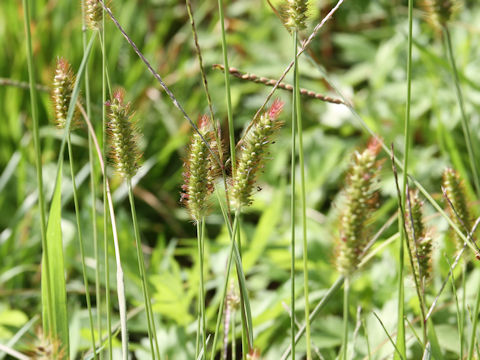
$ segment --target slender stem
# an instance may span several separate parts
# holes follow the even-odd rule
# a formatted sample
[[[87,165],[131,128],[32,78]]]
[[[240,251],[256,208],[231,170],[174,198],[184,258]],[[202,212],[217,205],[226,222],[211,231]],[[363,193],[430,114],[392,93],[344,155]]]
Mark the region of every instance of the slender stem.
[[[231,100],[230,81],[230,77],[228,71],[225,71],[224,74],[226,93],[227,109],[228,125],[229,131],[230,157],[231,165],[232,169],[232,173],[235,173],[236,161],[235,140],[233,120],[233,114]],[[224,65],[227,70],[229,68],[228,59],[225,25],[223,7],[223,0],[218,0],[219,20],[221,24],[222,49],[223,55]]]
[[[95,169],[93,151],[93,141],[90,132],[88,132],[88,147],[90,170],[90,181],[91,203],[92,229],[95,264],[95,280],[97,320],[97,331],[100,338],[102,331],[101,324],[101,307],[100,274],[99,263],[100,265],[99,257],[97,224],[96,197]],[[87,116],[90,120],[91,116],[91,103],[90,90],[88,66],[86,66],[84,71],[85,89],[85,100]],[[87,42],[87,36],[86,15],[85,2],[82,0],[82,37],[83,51],[86,52]],[[96,352],[94,352],[94,358],[96,358]]]
[[[41,299],[47,302],[46,306],[49,311],[47,313],[47,319],[43,320],[45,329],[50,329],[53,325],[53,312],[56,309],[52,309],[52,297],[50,279],[50,271],[47,247],[46,230],[46,214],[45,199],[43,189],[43,182],[42,167],[41,150],[39,132],[38,105],[37,100],[37,91],[35,87],[36,81],[35,70],[33,66],[33,59],[32,44],[30,28],[30,23],[29,0],[23,0],[23,5],[24,11],[26,40],[27,62],[29,79],[31,108],[33,129],[33,139],[35,155],[35,162],[37,179],[38,195],[40,218],[42,248],[42,265],[46,274],[46,284],[42,284],[46,289],[46,299]]]
[[[92,348],[95,349],[95,340],[94,325],[91,307],[91,303],[89,287],[88,279],[86,271],[85,254],[84,245],[81,227],[80,210],[79,206],[77,188],[75,178],[74,168],[73,163],[73,155],[70,137],[70,133],[67,136],[67,143],[72,184],[73,195],[76,218],[81,260],[85,292],[87,307],[88,311],[90,328],[92,344]],[[97,359],[96,351],[93,352],[94,359]]]
[[[291,280],[291,322],[290,326],[291,334],[292,360],[295,360],[295,284],[295,225],[296,203],[295,192],[296,194],[295,184],[296,176],[295,172],[296,168],[296,136],[297,114],[297,102],[296,91],[292,93],[292,117],[291,128],[292,126],[291,135],[291,187],[291,272],[290,276]],[[294,85],[296,80],[298,67],[296,54],[297,32],[295,31],[293,35],[294,59]]]
[[[235,318],[236,313],[235,308],[232,308],[232,331],[232,335],[231,354],[231,358],[232,360],[236,360],[236,328],[235,323],[236,325]]]
[[[205,221],[203,217],[198,224],[197,222],[197,236],[198,252],[200,268],[200,297],[199,295],[200,303],[200,314],[202,330],[203,350],[203,354],[202,358],[207,359],[206,350],[206,325],[205,302],[205,298],[204,271],[204,241]]]
[[[245,307],[243,301],[241,303],[241,315],[242,337],[241,335],[242,343],[242,360],[246,360],[249,348],[247,336],[247,332],[248,328],[245,311]],[[241,229],[241,213],[238,214],[237,224],[238,228],[236,238],[237,236],[237,241],[240,258],[241,260],[242,252]]]
[[[464,260],[462,264],[462,280],[461,278],[463,291],[462,302],[462,306],[460,316],[460,318],[458,322],[459,328],[460,353],[460,359],[463,359],[464,352],[465,332],[464,325],[465,321],[466,309],[466,278],[467,274],[466,272],[467,268],[465,260]],[[453,281],[452,279],[452,283],[453,285]]]
[[[443,28],[445,34],[446,40],[446,44],[454,78],[456,93],[461,113],[461,121],[463,133],[467,147],[468,154],[477,196],[480,197],[480,182],[479,173],[476,160],[475,147],[473,146],[472,139],[467,116],[466,112],[457,69],[455,59],[453,52],[451,38],[449,29],[447,24]]]
[[[239,211],[237,210],[234,220],[232,232],[231,245],[227,262],[226,275],[222,292],[220,299],[220,303],[217,315],[217,319],[212,347],[211,360],[215,360],[215,352],[220,330],[220,325],[222,321],[222,316],[224,309],[225,303],[225,299],[227,292],[229,280],[235,245],[235,237],[237,232],[238,224],[238,217]]]
[[[160,358],[160,354],[156,332],[154,319],[147,281],[147,277],[145,267],[145,262],[143,252],[141,246],[141,240],[138,225],[131,181],[128,177],[127,181],[127,185],[131,209],[132,219],[134,227],[135,239],[137,254],[137,259],[142,282],[142,286],[144,298],[148,329],[150,345],[153,359],[155,359],[155,351],[159,360]],[[153,345],[155,342],[155,350]]]
[[[412,48],[413,30],[413,0],[408,0],[408,36],[407,75],[407,91],[406,108],[404,128],[404,150],[403,173],[403,177],[401,197],[401,205],[405,210],[407,185],[408,165],[411,136],[410,135],[411,91]],[[399,231],[400,235],[399,254],[398,289],[397,340],[396,344],[399,350],[395,355],[395,359],[406,358],[405,332],[404,313],[404,281],[403,277],[404,267],[404,243],[406,240],[406,235],[404,231],[405,225],[405,220],[403,216],[399,216]]]
[[[106,97],[106,53],[104,48],[102,46],[102,134],[103,156],[103,191],[104,219],[103,224],[104,256],[105,276],[106,298],[107,331],[108,339],[109,360],[113,360],[113,356],[111,314],[110,285],[110,271],[109,262],[108,239],[108,219],[107,190],[107,174],[106,169],[107,147],[107,132],[106,109],[105,104],[107,100]],[[101,33],[99,38],[101,43],[105,43],[105,11],[103,11]]]
[[[470,341],[468,355],[467,359],[469,360],[473,359],[474,351],[476,340],[476,331],[478,322],[478,318],[477,314],[479,313],[480,307],[480,291],[477,291],[477,295],[476,296],[474,312],[472,315],[473,319],[472,330],[470,338]]]
[[[309,288],[308,265],[308,252],[307,229],[306,198],[306,191],[305,168],[304,158],[303,135],[303,130],[301,108],[301,102],[299,80],[299,73],[298,58],[295,56],[294,79],[294,93],[293,95],[296,99],[297,126],[298,128],[299,152],[299,162],[301,178],[302,229],[303,243],[303,263],[304,285],[305,310],[306,330],[307,360],[312,360],[311,340],[309,315],[310,311],[309,302]]]
[[[343,331],[342,358],[343,360],[347,360],[348,346],[348,329],[349,307],[349,302],[350,284],[349,277],[346,277],[344,283],[344,290],[343,323]]]

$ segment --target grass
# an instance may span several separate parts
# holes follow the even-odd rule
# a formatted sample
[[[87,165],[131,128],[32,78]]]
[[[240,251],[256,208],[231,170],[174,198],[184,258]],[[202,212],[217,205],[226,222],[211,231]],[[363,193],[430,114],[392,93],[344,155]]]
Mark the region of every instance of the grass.
[[[452,165],[462,174],[470,205],[478,202],[476,101],[480,86],[473,75],[480,70],[477,60],[480,50],[475,19],[480,15],[480,6],[468,1],[443,32],[435,29],[421,16],[416,3],[338,2],[335,14],[322,21],[335,4],[315,4],[308,28],[291,38],[275,12],[283,9],[280,1],[260,5],[252,0],[233,2],[208,0],[204,2],[109,2],[99,43],[94,32],[82,32],[81,2],[2,2],[0,6],[0,38],[5,45],[0,64],[0,142],[0,358],[22,358],[42,349],[38,344],[51,329],[61,335],[65,357],[74,358],[157,358],[191,359],[199,356],[210,359],[260,357],[264,359],[319,358],[421,358],[426,354],[439,359],[475,358],[479,281],[480,271],[473,258],[477,250],[475,240],[451,218],[440,186],[443,169]],[[382,139],[384,167],[378,172],[379,205],[367,223],[367,239],[374,239],[354,275],[346,280],[334,267],[348,160],[375,135]],[[198,117],[208,112],[216,128],[214,136],[231,150],[215,154],[215,147],[209,146],[223,174],[218,176],[216,196],[209,200],[209,211],[196,228],[179,200],[186,147]],[[102,161],[109,150],[103,125],[109,89],[125,87],[144,138],[138,142],[145,160],[138,173],[127,183],[114,173],[110,161],[99,162],[95,141],[100,139]],[[255,181],[252,204],[237,213],[230,206],[232,177],[248,130],[277,96],[285,103],[284,123]],[[415,286],[411,276],[414,257],[404,263],[403,245],[410,222],[397,215],[399,203],[406,210],[406,185],[418,189],[424,202],[425,222],[434,242],[432,282]],[[45,87],[49,89],[56,56],[67,56],[77,73],[76,93],[94,130],[62,133],[53,128],[51,103]],[[400,176],[400,201],[390,165],[392,154]],[[239,308],[232,309],[224,303],[227,294],[238,293]],[[467,243],[462,256],[456,256],[454,233]],[[210,69],[219,63],[237,68],[232,74]],[[274,91],[264,83],[282,77],[284,84]],[[292,39],[295,48],[301,43],[301,55],[292,62]],[[71,168],[61,166],[66,146]],[[323,102],[324,96],[340,100],[335,104]],[[97,241],[97,230],[105,230],[103,241]],[[308,97],[301,88],[323,96]],[[295,248],[304,250],[302,258],[295,256]],[[35,322],[44,309],[44,323]],[[302,243],[291,242],[302,233]],[[461,314],[473,310],[471,319]]]

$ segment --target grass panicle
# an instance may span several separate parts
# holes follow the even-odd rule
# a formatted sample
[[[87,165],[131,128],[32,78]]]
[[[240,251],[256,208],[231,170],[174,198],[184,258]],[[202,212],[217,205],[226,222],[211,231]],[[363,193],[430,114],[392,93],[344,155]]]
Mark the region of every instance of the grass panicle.
[[[283,11],[283,20],[285,25],[290,32],[300,31],[306,29],[306,23],[308,16],[309,5],[309,1],[305,0],[286,0]]]
[[[183,174],[184,182],[182,186],[181,201],[187,208],[194,221],[199,222],[206,214],[208,210],[209,198],[215,188],[215,182],[220,172],[220,168],[214,159],[206,144],[203,140],[207,140],[212,150],[217,151],[216,143],[210,120],[207,116],[202,116],[199,120],[198,125],[199,133],[195,132],[192,136],[187,156],[184,162],[184,170]]]
[[[409,248],[412,253],[412,255],[414,266],[414,276],[416,276],[419,284],[425,285],[432,277],[431,265],[432,251],[432,239],[425,226],[423,216],[423,203],[420,199],[418,191],[410,191],[409,199],[409,203],[406,209],[405,220],[410,247]]]
[[[85,0],[85,17],[86,23],[89,28],[93,30],[98,30],[102,28],[103,8],[101,4],[98,0]]]
[[[472,219],[468,207],[464,185],[457,171],[451,168],[447,168],[444,172],[442,185],[445,189],[446,195],[453,206],[454,210],[449,206],[447,206],[450,215],[457,227],[463,231],[472,229]],[[458,234],[454,233],[454,236],[456,240],[457,249],[462,249],[464,241],[460,238]]]
[[[428,21],[436,28],[441,28],[447,25],[448,22],[457,14],[461,7],[459,0],[425,0],[424,4],[424,8],[426,12]]]
[[[52,99],[54,107],[55,117],[55,124],[58,129],[65,129],[68,110],[75,82],[75,76],[68,61],[61,57],[57,58],[55,73],[52,85]],[[79,126],[79,120],[78,111],[75,111],[74,116],[72,120],[71,129]]]
[[[379,142],[374,138],[363,152],[356,152],[353,157],[349,172],[346,180],[347,186],[345,190],[346,199],[343,205],[343,211],[340,220],[340,235],[338,244],[336,264],[337,268],[343,275],[348,276],[352,274],[361,260],[361,255],[367,243],[366,224],[372,211],[377,207],[378,198],[377,191],[376,176],[380,166],[377,156],[381,148]]]
[[[141,154],[138,147],[138,135],[136,127],[136,123],[132,120],[132,114],[129,103],[124,103],[125,90],[118,90],[114,92],[112,100],[106,103],[108,110],[108,130],[111,149],[110,156],[117,172],[124,178],[130,179],[135,175],[139,168],[140,164]]]
[[[283,107],[283,103],[277,99],[272,105],[269,111],[264,113],[245,138],[237,161],[237,165],[233,176],[232,199],[234,207],[238,209],[251,204],[252,200],[252,196],[258,172],[263,166],[268,147],[272,142],[273,137],[282,124],[278,119]]]

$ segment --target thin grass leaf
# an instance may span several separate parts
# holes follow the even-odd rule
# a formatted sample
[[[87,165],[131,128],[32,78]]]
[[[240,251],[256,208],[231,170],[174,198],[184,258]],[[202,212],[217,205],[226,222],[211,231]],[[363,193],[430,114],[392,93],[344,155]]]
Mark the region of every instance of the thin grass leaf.
[[[46,272],[42,272],[42,298],[46,299],[49,287],[45,284],[50,283],[51,299],[51,305],[54,310],[52,314],[53,319],[53,323],[46,322],[45,333],[50,335],[54,339],[60,341],[62,351],[68,354],[69,348],[69,336],[66,297],[66,283],[64,273],[64,260],[61,221],[61,199],[62,171],[63,163],[61,160],[58,167],[58,173],[53,198],[50,209],[46,235],[47,245],[47,255],[43,254],[42,264],[49,267],[50,273],[49,279]],[[44,315],[50,311],[45,301],[41,301]],[[45,264],[45,259],[48,259],[48,264]]]

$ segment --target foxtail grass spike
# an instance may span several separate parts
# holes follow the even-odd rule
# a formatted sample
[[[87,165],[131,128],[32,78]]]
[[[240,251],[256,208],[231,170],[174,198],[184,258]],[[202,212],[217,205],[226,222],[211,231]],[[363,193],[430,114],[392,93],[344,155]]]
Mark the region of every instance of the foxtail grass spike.
[[[101,28],[102,24],[103,8],[101,3],[97,0],[85,0],[85,4],[86,14],[85,12],[86,19],[86,23],[89,28],[93,30],[97,30]]]
[[[429,22],[436,27],[442,27],[446,26],[449,21],[453,18],[460,8],[460,4],[458,0],[425,0],[424,7],[427,13]]]
[[[129,103],[124,103],[124,90],[118,90],[114,92],[112,100],[106,103],[108,110],[108,121],[107,125],[111,149],[110,156],[117,172],[123,177],[130,180],[136,173],[139,167],[141,158],[141,154],[138,148],[138,134],[136,128],[136,123],[132,121],[132,114]]]
[[[57,60],[55,73],[53,81],[52,94],[52,98],[54,106],[55,116],[55,123],[57,128],[61,129],[65,128],[68,110],[75,82],[75,76],[69,63],[63,58],[59,57]],[[79,125],[78,120],[78,112],[75,112],[72,122],[72,128]]]
[[[443,182],[442,184],[445,190],[447,196],[454,210],[448,205],[448,211],[452,219],[459,229],[465,232],[465,227],[469,232],[472,228],[472,220],[468,209],[464,186],[463,182],[455,169],[447,168],[443,174]],[[454,235],[456,240],[457,249],[461,249],[463,246],[463,240],[455,233]]]
[[[209,197],[213,192],[216,178],[221,170],[207,146],[204,139],[209,142],[211,150],[216,152],[218,148],[214,139],[215,139],[209,117],[205,115],[199,119],[198,127],[199,132],[195,132],[192,137],[187,157],[184,163],[184,173],[183,171],[184,183],[182,186],[181,200],[187,208],[194,221],[198,222],[205,216],[208,209]]]
[[[269,144],[273,141],[273,137],[282,124],[278,119],[283,107],[283,103],[277,99],[272,105],[269,111],[265,112],[254,126],[248,133],[242,145],[233,177],[232,198],[234,207],[238,209],[251,204],[251,199],[258,172],[263,165]]]
[[[432,239],[426,230],[423,218],[423,204],[419,197],[418,191],[410,191],[409,202],[410,202],[406,209],[406,217],[405,222],[407,225],[408,238],[410,242],[410,248],[412,255],[414,266],[414,276],[416,276],[420,283],[428,282],[431,278]]]
[[[300,31],[306,28],[306,21],[308,17],[308,0],[287,0],[285,5],[284,12],[284,23],[288,30],[292,32],[296,31]]]
[[[343,275],[348,276],[355,270],[361,259],[361,255],[367,243],[366,226],[369,216],[376,207],[377,203],[377,196],[376,175],[379,169],[380,165],[376,158],[381,148],[380,142],[374,139],[362,153],[356,152],[353,157],[352,162],[347,179],[347,186],[345,190],[346,198],[342,215],[340,221],[340,237],[338,243],[336,264],[338,269]]]

